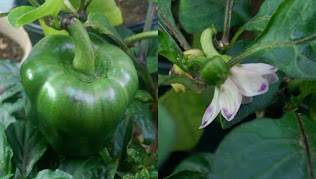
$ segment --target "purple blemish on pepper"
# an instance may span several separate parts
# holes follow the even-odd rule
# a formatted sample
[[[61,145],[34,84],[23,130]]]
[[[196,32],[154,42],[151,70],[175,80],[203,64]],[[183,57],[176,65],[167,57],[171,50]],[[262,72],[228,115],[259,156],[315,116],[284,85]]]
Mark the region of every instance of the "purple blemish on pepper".
[[[258,91],[259,92],[261,92],[265,90],[267,86],[266,83],[263,83]]]
[[[226,108],[222,108],[223,111],[225,116],[229,119],[232,117],[232,114],[229,114],[227,109]]]

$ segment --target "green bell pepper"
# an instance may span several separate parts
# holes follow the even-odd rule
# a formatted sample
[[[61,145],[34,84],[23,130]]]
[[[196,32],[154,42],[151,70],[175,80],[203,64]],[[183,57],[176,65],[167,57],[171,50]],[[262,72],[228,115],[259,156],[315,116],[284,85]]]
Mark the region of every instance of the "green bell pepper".
[[[77,47],[78,39],[72,32],[73,38],[62,35],[54,35],[46,37],[36,44],[26,61],[22,64],[21,71],[21,79],[27,99],[26,104],[26,113],[27,117],[34,125],[38,126],[48,141],[55,150],[66,155],[78,156],[82,156],[94,154],[98,152],[108,144],[111,139],[116,128],[121,121],[127,107],[133,99],[138,87],[138,79],[136,70],[132,61],[126,53],[119,48],[110,44],[94,45],[94,53],[90,53],[87,49]],[[82,60],[88,60],[84,55],[92,55],[94,61],[93,74],[90,70],[86,73],[73,65],[78,53],[82,53],[79,58]],[[92,48],[89,44],[86,48]]]

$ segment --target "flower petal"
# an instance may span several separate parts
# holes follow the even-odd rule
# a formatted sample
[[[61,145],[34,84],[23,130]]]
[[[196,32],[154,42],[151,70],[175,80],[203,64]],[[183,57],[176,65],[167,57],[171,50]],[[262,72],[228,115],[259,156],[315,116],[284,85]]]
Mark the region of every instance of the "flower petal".
[[[221,112],[223,116],[227,121],[231,121],[234,118],[238,111],[240,107],[242,99],[242,95],[239,92],[239,91],[237,87],[230,78],[228,78],[223,85],[220,86],[219,99],[219,105],[221,109]]]
[[[212,102],[211,103],[206,110],[204,114],[201,126],[198,128],[201,129],[205,127],[211,123],[216,117],[220,111],[220,108],[218,102],[219,95],[219,91],[218,87],[215,87],[215,89]]]
[[[242,96],[242,100],[241,104],[248,104],[252,102],[253,98],[253,97]]]
[[[266,79],[267,79],[268,83],[271,84],[272,84],[278,81],[279,79],[279,77],[275,74],[277,73],[271,73],[273,74],[268,74],[261,76]]]
[[[255,72],[246,70],[244,68],[235,66],[231,68],[232,75],[230,77],[239,89],[240,93],[245,96],[247,96],[249,97],[258,95],[263,94],[267,92],[269,88],[269,85],[267,79],[265,79],[259,74]]]
[[[261,75],[261,76],[264,75],[274,73],[279,70],[277,68],[268,64],[262,63],[250,63],[246,64],[242,64],[242,68],[248,71],[252,71],[257,73]]]

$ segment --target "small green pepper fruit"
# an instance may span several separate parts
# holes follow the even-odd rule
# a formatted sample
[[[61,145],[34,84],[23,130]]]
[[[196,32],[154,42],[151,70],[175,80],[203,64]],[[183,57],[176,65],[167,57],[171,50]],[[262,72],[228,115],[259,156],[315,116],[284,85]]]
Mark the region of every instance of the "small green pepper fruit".
[[[84,45],[80,52],[77,46],[76,37],[72,38],[64,35],[53,35],[44,38],[34,46],[30,55],[22,65],[21,70],[21,81],[27,98],[26,105],[26,114],[28,119],[40,129],[52,147],[57,151],[66,155],[79,156],[85,156],[97,153],[109,143],[118,125],[121,121],[127,107],[134,97],[138,86],[138,79],[136,70],[132,61],[128,55],[118,47],[108,44],[90,44]],[[79,59],[88,61],[91,56],[95,60],[91,64],[95,65],[88,70],[87,63],[82,66],[86,68],[77,68],[73,65],[75,60]],[[78,41],[84,43],[83,39],[90,41],[89,37],[83,35],[86,33],[82,25],[81,32],[77,33],[80,40]],[[91,48],[94,47],[94,53],[87,48]],[[75,64],[80,67],[80,62]]]
[[[220,56],[215,56],[205,62],[205,63],[202,67],[200,74],[201,78],[206,82],[212,85],[214,85],[223,84],[230,74],[230,70],[224,59]]]

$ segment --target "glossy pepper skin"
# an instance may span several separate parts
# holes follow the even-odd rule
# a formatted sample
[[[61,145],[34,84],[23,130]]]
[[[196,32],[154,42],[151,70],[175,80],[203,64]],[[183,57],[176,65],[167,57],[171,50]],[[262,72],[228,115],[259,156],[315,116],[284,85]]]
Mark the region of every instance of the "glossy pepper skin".
[[[85,82],[67,71],[61,64],[65,63],[61,59],[71,62],[74,56],[74,45],[71,37],[60,35],[46,37],[36,44],[31,53],[21,67],[21,80],[27,97],[26,106],[26,113],[27,117],[34,125],[38,126],[48,141],[55,150],[66,155],[79,156],[84,156],[94,154],[98,152],[107,145],[111,139],[116,128],[120,122],[128,105],[132,100],[138,87],[138,79],[136,70],[132,61],[127,54],[118,47],[108,44],[100,46],[94,45],[95,54],[100,58],[106,60],[106,77],[98,78],[94,79],[90,82]]]

